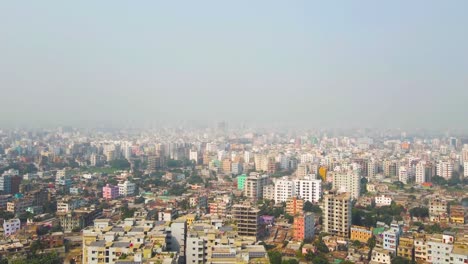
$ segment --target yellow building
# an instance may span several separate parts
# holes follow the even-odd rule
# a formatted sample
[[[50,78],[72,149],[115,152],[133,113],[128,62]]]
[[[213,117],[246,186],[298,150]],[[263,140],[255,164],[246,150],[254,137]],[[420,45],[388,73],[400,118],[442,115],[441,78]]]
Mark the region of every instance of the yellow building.
[[[196,215],[194,214],[189,214],[182,216],[177,219],[180,220],[178,219],[182,220],[182,219],[186,220],[187,226],[191,226],[194,221],[196,220]]]
[[[450,221],[451,223],[460,224],[465,224],[465,214],[464,207],[459,205],[454,205],[450,207]]]
[[[407,236],[408,237],[403,236],[399,238],[399,243],[397,253],[398,251],[397,255],[406,259],[410,260],[414,259],[413,258],[414,240],[413,237]]]
[[[292,216],[303,212],[304,200],[294,197],[289,199],[288,199],[286,203],[286,213]]]
[[[359,241],[363,243],[367,243],[367,242],[372,236],[372,228],[370,228],[362,226],[353,225],[352,227],[351,225],[351,235],[350,239],[353,241],[355,240]]]

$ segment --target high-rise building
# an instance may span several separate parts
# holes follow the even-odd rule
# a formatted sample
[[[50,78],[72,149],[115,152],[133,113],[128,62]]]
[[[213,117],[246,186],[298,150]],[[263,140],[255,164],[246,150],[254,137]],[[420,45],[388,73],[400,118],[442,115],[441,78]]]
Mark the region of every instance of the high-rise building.
[[[399,181],[403,183],[403,184],[407,184],[408,182],[408,171],[406,167],[405,166],[401,166],[400,165],[398,174],[399,178]]]
[[[295,196],[295,186],[294,181],[286,179],[280,179],[282,180],[277,180],[275,183],[275,196],[275,203],[278,204],[282,202],[284,202],[288,199],[294,196]]]
[[[313,175],[310,175],[305,177],[305,179],[301,180],[296,180],[294,181],[295,189],[295,195],[307,201],[314,203],[318,203],[320,199],[322,196],[322,181],[318,179],[313,179]]]
[[[294,240],[303,242],[302,241],[306,239],[311,240],[312,240],[314,236],[315,223],[314,218],[314,214],[309,212],[307,213],[302,213],[294,217],[293,228],[293,236]]]
[[[333,189],[337,190],[339,192],[345,192],[349,193],[352,199],[356,199],[359,198],[360,194],[360,176],[357,170],[350,170],[348,171],[343,173],[343,172],[336,173],[333,178]]]
[[[224,160],[223,158],[222,165],[222,169],[223,173],[231,173],[231,167],[232,163],[230,159],[226,158]]]
[[[187,220],[184,218],[179,218],[181,219],[177,219],[171,223],[171,250],[174,251],[179,252],[179,264],[184,264],[186,260],[186,244],[185,242],[187,238]]]
[[[463,146],[462,153],[462,162],[468,162],[468,144],[464,144]]]
[[[415,171],[415,181],[417,184],[421,184],[425,182],[426,182],[426,165],[425,161],[421,161],[417,163]]]
[[[243,174],[241,175],[240,175],[236,178],[237,180],[237,188],[238,190],[242,190],[242,192],[245,188],[245,182],[247,178],[247,175]]]
[[[252,237],[258,239],[261,232],[260,218],[260,210],[259,210],[248,203],[243,204],[239,204],[233,205],[232,210],[234,220],[237,222],[237,231],[239,236]]]
[[[241,174],[243,172],[243,168],[242,163],[238,162],[233,162],[231,165],[231,173],[235,175]]]
[[[396,223],[392,223],[389,229],[384,232],[383,233],[383,248],[393,253],[393,254],[396,253],[399,242],[399,238],[402,233],[402,230],[400,225]]]
[[[301,163],[297,165],[297,167],[296,174],[297,178],[301,179],[305,177],[305,176],[309,174],[309,168],[308,164],[304,163]]]
[[[332,192],[324,195],[323,202],[323,231],[333,235],[336,235],[347,239],[350,235],[351,217],[351,199],[349,193],[343,193],[339,194]]]
[[[436,173],[437,175],[447,180],[451,178],[452,177],[453,167],[453,163],[450,161],[441,161],[437,164]]]
[[[198,164],[198,151],[196,150],[190,150],[189,155],[189,160],[195,162],[193,163]]]
[[[261,175],[258,173],[252,172],[246,179],[244,185],[244,195],[249,198],[256,200],[257,199],[261,199],[263,195],[263,186],[265,186],[268,180],[268,176],[266,175]]]
[[[4,175],[0,176],[0,191],[4,194],[14,194],[19,193],[19,189],[22,179],[22,177],[18,175]]]
[[[148,159],[147,170],[151,171],[155,171],[159,166],[160,168],[160,157],[155,155],[151,155],[147,157],[147,161]]]
[[[304,200],[296,197],[291,197],[293,198],[289,198],[286,203],[286,213],[292,216],[294,216],[302,212],[303,212],[304,202]]]
[[[468,178],[468,161],[465,161],[464,164],[463,168],[464,166],[464,174],[463,172],[464,178]]]
[[[367,170],[368,178],[370,179],[374,179],[378,171],[378,167],[376,162],[374,160],[370,160],[367,164]]]

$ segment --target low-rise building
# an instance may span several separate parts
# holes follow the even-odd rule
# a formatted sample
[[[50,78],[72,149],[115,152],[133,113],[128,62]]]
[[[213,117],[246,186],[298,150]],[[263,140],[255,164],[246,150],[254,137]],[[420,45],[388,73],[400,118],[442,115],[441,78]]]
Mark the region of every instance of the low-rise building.
[[[373,228],[370,228],[362,226],[352,225],[351,228],[351,233],[350,240],[354,241],[356,240],[361,242],[362,243],[367,243],[369,239],[373,236],[372,229]]]
[[[21,223],[19,219],[17,218],[13,218],[15,219],[12,219],[4,221],[3,226],[4,232],[4,236],[9,236],[15,234],[21,227]]]
[[[392,198],[390,196],[382,195],[380,196],[376,196],[375,199],[375,206],[377,207],[386,206],[390,206],[392,202]]]
[[[413,260],[414,254],[414,240],[412,236],[413,235],[403,235],[399,237],[399,242],[397,250],[397,256],[399,256],[409,260]]]
[[[388,250],[387,250],[380,248],[374,248],[372,251],[370,264],[391,264],[391,252]]]

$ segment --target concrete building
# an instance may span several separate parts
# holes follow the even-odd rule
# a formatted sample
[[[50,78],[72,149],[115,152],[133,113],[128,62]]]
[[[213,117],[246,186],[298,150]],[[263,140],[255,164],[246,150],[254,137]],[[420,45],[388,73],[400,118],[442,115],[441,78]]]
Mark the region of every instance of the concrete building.
[[[238,235],[258,239],[261,232],[260,218],[260,210],[259,210],[248,203],[243,204],[239,204],[233,205],[232,210],[233,218],[237,223],[237,227]]]
[[[118,184],[119,192],[119,196],[125,197],[128,196],[132,196],[135,194],[136,186],[134,183],[128,181],[124,181],[126,182],[120,183]]]
[[[307,201],[314,203],[318,203],[319,201],[322,197],[322,181],[318,179],[314,179],[314,175],[306,175],[303,180],[296,180],[294,181],[295,189],[295,193],[294,195]]]
[[[390,196],[382,195],[380,196],[376,196],[375,199],[375,206],[377,207],[386,206],[390,206],[392,202],[392,198]]]
[[[408,184],[409,180],[409,175],[407,167],[403,166],[400,166],[399,168],[398,175],[399,181],[403,183],[404,184]]]
[[[426,177],[426,165],[425,161],[421,161],[417,163],[415,170],[415,181],[417,184],[421,184],[425,182],[427,182]]]
[[[389,229],[384,232],[383,233],[383,248],[389,251],[393,254],[396,254],[397,249],[399,242],[399,238],[402,232],[401,226],[400,225],[396,223],[392,223]]]
[[[246,179],[244,185],[244,195],[249,198],[254,200],[261,199],[263,195],[263,186],[265,186],[268,180],[268,176],[266,175],[261,175],[257,173],[254,172],[249,175]]]
[[[119,188],[118,186],[114,186],[109,184],[106,184],[102,189],[103,193],[103,198],[105,199],[110,199],[108,200],[116,199],[118,196],[119,198]]]
[[[179,263],[182,264],[186,263],[186,253],[185,255],[186,249],[186,244],[185,242],[187,238],[187,223],[186,219],[182,218],[180,219],[176,219],[171,225],[171,251],[179,252],[180,259]]]
[[[167,227],[164,222],[157,222],[145,220],[126,219],[113,225],[109,219],[100,219],[95,221],[94,226],[87,228],[82,231],[82,264],[97,264],[148,263],[168,263],[173,264],[179,262],[179,256],[177,252],[171,250],[170,243],[172,238],[170,228]]]
[[[435,222],[441,222],[441,219],[447,219],[447,221],[449,217],[448,214],[448,204],[445,200],[438,197],[434,198],[429,201],[429,215],[430,221]]]
[[[380,248],[375,247],[372,251],[370,264],[391,264],[391,255],[390,251]]]
[[[57,213],[56,215],[59,221],[61,226],[65,232],[70,232],[76,229],[82,229],[92,224],[94,220],[102,215],[102,210],[93,208],[85,208],[81,209],[78,209],[64,213]]]
[[[240,190],[244,191],[245,187],[245,182],[247,178],[247,175],[243,174],[241,175],[240,175],[236,178],[237,180],[237,189]]]
[[[347,239],[350,235],[351,219],[351,199],[349,194],[347,193],[336,194],[336,193],[331,192],[324,195],[323,202],[323,231],[333,235],[336,235]]]
[[[441,177],[442,177],[447,180],[448,180],[452,177],[453,169],[453,163],[450,161],[440,161],[437,165],[436,170],[436,174]]]
[[[413,236],[409,234],[410,235],[404,235],[399,237],[399,243],[397,249],[397,256],[399,256],[409,260],[412,261],[414,257],[414,241]]]
[[[243,173],[243,168],[242,163],[238,162],[233,162],[231,165],[232,169],[231,167],[231,173],[234,175],[238,175],[242,173]]]
[[[286,213],[292,216],[294,216],[298,214],[303,212],[304,202],[304,200],[296,197],[291,197],[293,198],[289,198],[286,203]]]
[[[7,237],[11,235],[16,233],[21,228],[21,224],[20,219],[16,218],[8,220],[5,220],[3,224],[4,236]]]
[[[266,200],[275,200],[276,195],[275,194],[275,185],[267,185],[263,187],[263,199]]]
[[[310,213],[303,213],[298,215],[294,217],[293,228],[293,237],[295,241],[301,241],[301,242],[306,239],[308,240],[312,240],[314,236],[315,222],[314,218],[314,214],[309,212]]]
[[[290,198],[294,196],[296,192],[295,187],[294,181],[290,180],[286,177],[285,179],[281,179],[276,181],[274,187],[274,199],[276,204],[278,204],[286,201]]]
[[[359,198],[360,194],[360,180],[361,178],[358,171],[354,170],[350,170],[350,171],[344,173],[342,172],[335,173],[334,177],[333,178],[333,189],[337,190],[339,192],[344,192],[349,193],[349,194],[352,199],[356,199]]]
[[[370,228],[362,226],[353,225],[352,227],[351,225],[351,234],[350,239],[351,241],[355,241],[356,240],[361,242],[362,243],[367,243],[370,238],[371,238],[373,234],[372,232],[372,228]]]
[[[427,249],[428,251],[426,237],[424,234],[416,234],[414,238],[414,257],[415,261],[420,262],[426,262],[427,260],[428,254]]]
[[[450,259],[451,254],[453,249],[454,239],[454,235],[442,234],[435,234],[428,237],[427,243],[428,247],[428,253],[427,262],[437,264],[448,263],[452,263]]]

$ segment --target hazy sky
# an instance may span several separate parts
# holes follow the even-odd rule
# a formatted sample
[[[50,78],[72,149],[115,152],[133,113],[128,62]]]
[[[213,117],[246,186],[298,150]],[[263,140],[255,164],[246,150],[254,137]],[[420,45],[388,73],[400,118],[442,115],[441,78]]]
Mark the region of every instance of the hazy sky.
[[[215,122],[221,120],[252,123],[299,124],[312,127],[383,127],[468,128],[468,0],[430,1],[374,1],[238,1],[83,1],[38,1],[1,1],[0,10],[0,125],[85,125],[165,122],[169,120]]]

